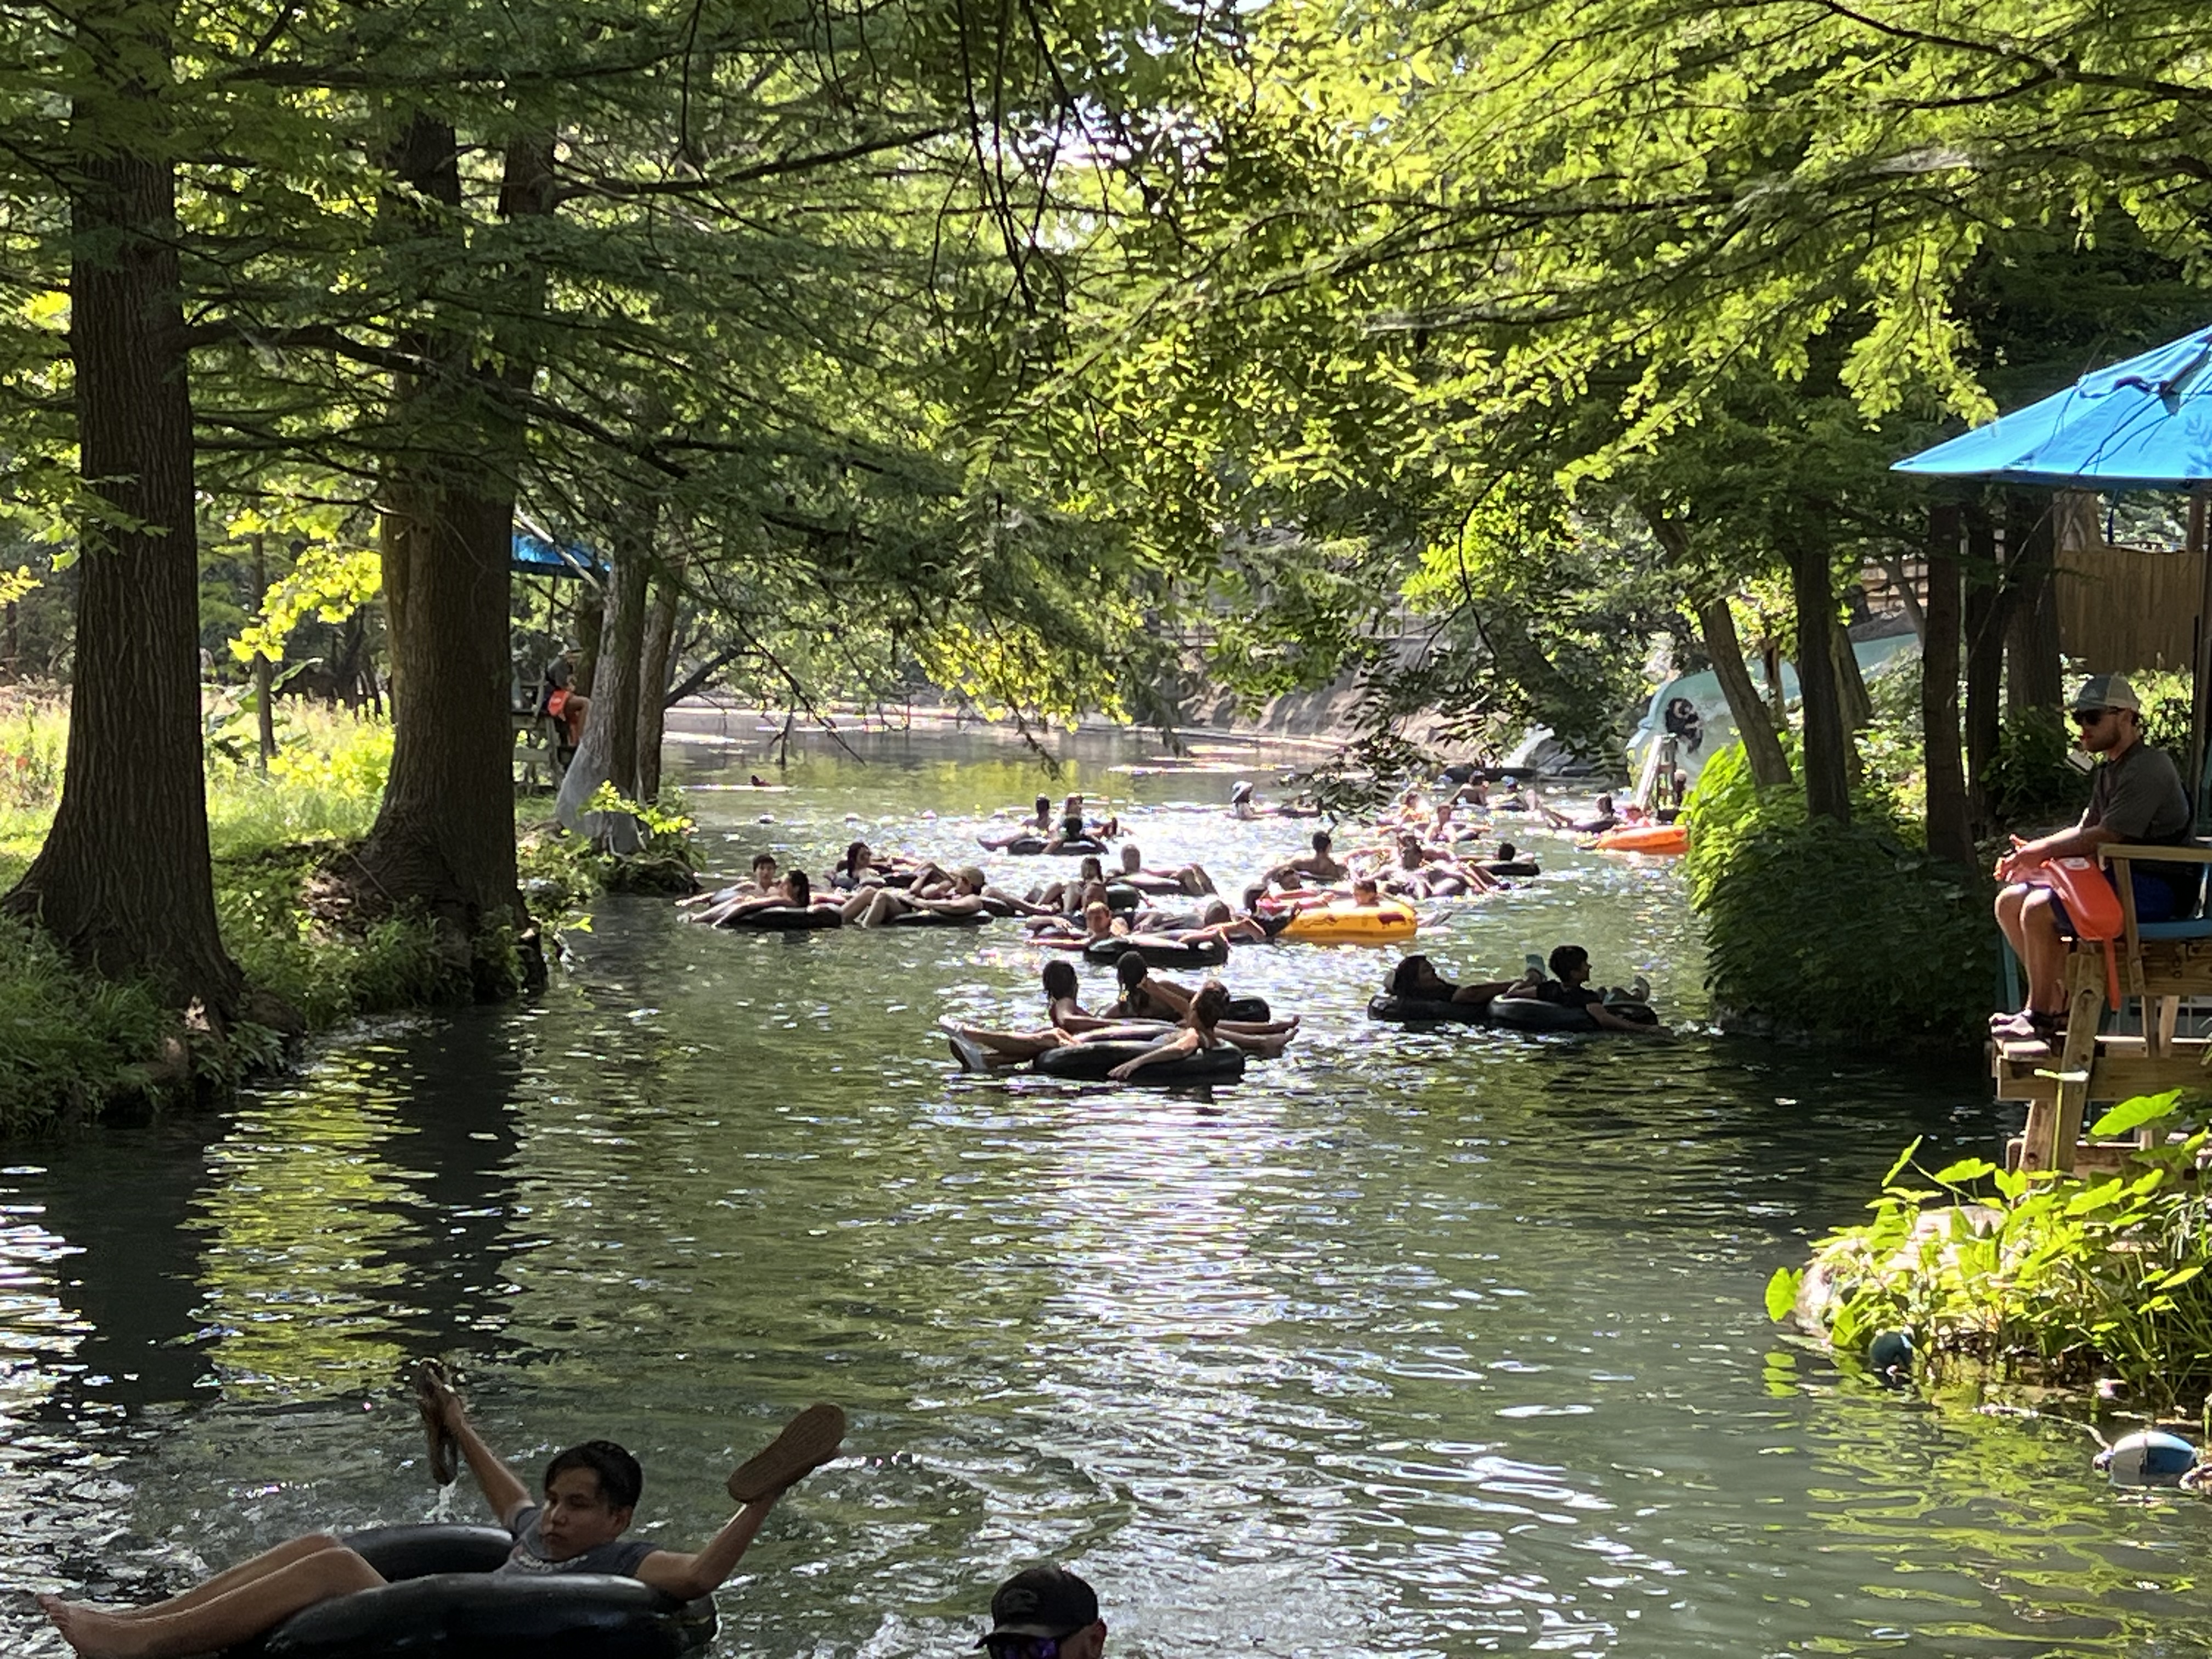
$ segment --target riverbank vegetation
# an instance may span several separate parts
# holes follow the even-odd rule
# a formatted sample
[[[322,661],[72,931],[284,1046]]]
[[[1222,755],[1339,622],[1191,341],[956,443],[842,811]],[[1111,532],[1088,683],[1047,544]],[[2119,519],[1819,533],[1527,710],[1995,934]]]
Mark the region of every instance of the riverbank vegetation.
[[[1982,1158],[1966,1158],[1929,1173],[1914,1164],[1917,1142],[1892,1168],[1869,1221],[1836,1231],[1814,1248],[1815,1297],[1807,1297],[1805,1273],[1781,1269],[1768,1288],[1769,1311],[1778,1320],[1805,1316],[1824,1328],[1838,1352],[1862,1356],[1880,1333],[1909,1332],[1927,1381],[1966,1377],[2012,1386],[2080,1389],[2111,1382],[2130,1409],[2196,1414],[2212,1389],[2212,1249],[2196,1164],[2212,1138],[2179,1094],[2125,1101],[2091,1127],[2097,1137],[2154,1130],[2159,1142],[2134,1153],[2122,1171],[2074,1178],[2007,1171]]]
[[[288,711],[284,746],[264,774],[246,757],[226,758],[223,721],[235,712],[217,704],[207,789],[211,885],[222,942],[251,988],[222,1033],[203,1008],[176,1009],[149,980],[89,972],[33,925],[0,917],[0,1001],[12,1014],[0,1027],[0,1133],[23,1132],[112,1109],[195,1098],[281,1059],[286,1039],[354,1016],[465,1001],[478,994],[473,947],[441,936],[433,920],[419,914],[361,914],[345,874],[374,822],[393,739],[388,721],[308,707]],[[59,797],[69,714],[53,696],[0,694],[0,881],[21,874],[48,834]],[[584,842],[539,824],[520,832],[532,925],[549,927],[572,914],[605,877],[604,860]]]

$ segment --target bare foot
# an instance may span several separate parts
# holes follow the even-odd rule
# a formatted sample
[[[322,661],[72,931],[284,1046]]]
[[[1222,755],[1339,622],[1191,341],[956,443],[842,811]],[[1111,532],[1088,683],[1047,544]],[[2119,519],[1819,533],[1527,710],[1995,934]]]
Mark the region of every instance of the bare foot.
[[[40,1608],[75,1652],[87,1659],[130,1659],[143,1650],[143,1642],[128,1620],[47,1594],[36,1597]]]

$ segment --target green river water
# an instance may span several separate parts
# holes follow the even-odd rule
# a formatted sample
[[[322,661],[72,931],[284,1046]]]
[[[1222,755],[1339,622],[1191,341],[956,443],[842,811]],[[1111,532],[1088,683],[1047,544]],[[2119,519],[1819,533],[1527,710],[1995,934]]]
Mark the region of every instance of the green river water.
[[[1308,1021],[1291,1054],[1212,1097],[960,1075],[932,1026],[941,1012],[1031,1024],[1038,956],[1005,923],[987,930],[744,936],[682,925],[662,901],[605,900],[550,991],[529,1005],[383,1024],[343,1036],[225,1115],[11,1150],[0,1179],[0,1383],[9,1586],[137,1600],[301,1530],[474,1515],[472,1488],[433,1489],[399,1368],[427,1353],[456,1357],[489,1439],[526,1469],[568,1440],[611,1435],[645,1460],[644,1532],[684,1547],[720,1522],[726,1468],[813,1398],[847,1405],[850,1452],[787,1499],[722,1597],[721,1656],[956,1656],[981,1632],[989,1587],[1017,1562],[1057,1556],[1097,1584],[1119,1655],[2122,1655],[2212,1653],[2212,1603],[2197,1582],[2212,1508],[2108,1492],[2076,1427],[1930,1407],[1882,1391],[1765,1321],[1763,1281],[1863,1203],[1907,1139],[1990,1152],[2006,1126],[1977,1070],[1690,1034],[1668,1044],[1380,1028],[1361,1012],[1394,951],[1277,945],[1239,951],[1227,977]],[[759,845],[823,869],[846,839],[967,859],[981,815],[1048,787],[1115,791],[1150,862],[1200,858],[1228,885],[1298,845],[1310,824],[1227,820],[1225,776],[1116,774],[1143,741],[1085,738],[1056,781],[996,735],[811,740],[779,796],[694,787],[708,865],[735,871]],[[1700,960],[1676,872],[1528,837],[1548,872],[1530,888],[1458,909],[1422,941],[1451,970],[1502,970],[1565,938],[1588,944],[1607,981],[1647,971],[1668,1015],[1698,1019]],[[713,786],[765,765],[747,721],[732,744],[676,749],[678,781]],[[58,1652],[19,1594],[0,1601],[0,1651]],[[1059,861],[992,860],[1003,880]]]

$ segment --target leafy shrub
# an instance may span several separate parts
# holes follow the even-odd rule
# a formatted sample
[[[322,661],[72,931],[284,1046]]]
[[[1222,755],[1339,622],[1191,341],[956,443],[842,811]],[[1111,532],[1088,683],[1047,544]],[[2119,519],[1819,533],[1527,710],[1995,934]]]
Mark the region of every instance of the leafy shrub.
[[[1988,785],[1991,811],[2000,823],[2017,828],[2077,818],[2087,797],[2085,775],[2068,759],[2075,744],[2064,714],[2056,709],[2029,708],[2008,712],[2001,724],[1997,745],[1990,769]]]
[[[1929,856],[1896,813],[1891,795],[1877,784],[1860,791],[1850,826],[1809,817],[1795,788],[1756,789],[1741,745],[1731,745],[1708,762],[1690,803],[1691,851],[1686,862],[1692,903],[1706,923],[1708,984],[1717,1006],[1739,1018],[1765,1019],[1783,1030],[1827,1037],[1884,1042],[1973,1040],[1985,1016],[1995,973],[1996,934],[1987,885]]]
[[[1823,1313],[1838,1351],[1861,1353],[1876,1332],[1901,1328],[1914,1334],[1917,1351],[1937,1370],[1963,1357],[2037,1383],[2083,1385],[2101,1370],[2120,1377],[2138,1403],[2169,1410],[2212,1388],[2212,1238],[2195,1164],[2212,1137],[2202,1128],[2137,1154],[2136,1166],[2116,1176],[2009,1173],[1981,1158],[1962,1160],[1929,1175],[1910,1166],[1917,1141],[1893,1165],[1870,1222],[1839,1230],[1815,1247],[1815,1269],[1827,1282]],[[2091,1127],[2093,1135],[2116,1135],[2148,1123],[2163,1129],[2179,1121],[2182,1096],[2172,1093],[2122,1103]],[[1768,1285],[1769,1312],[1786,1318],[1803,1286],[1804,1274],[1783,1268]]]

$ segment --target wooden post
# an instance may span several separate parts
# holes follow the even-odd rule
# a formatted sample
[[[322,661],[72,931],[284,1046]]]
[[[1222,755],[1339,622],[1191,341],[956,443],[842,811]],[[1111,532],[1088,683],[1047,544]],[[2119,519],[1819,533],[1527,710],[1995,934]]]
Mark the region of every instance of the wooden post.
[[[1963,531],[1962,512],[1956,502],[1939,502],[1930,507],[1926,563],[1927,597],[1924,608],[1921,709],[1926,783],[1926,835],[1929,853],[1963,870],[1974,869],[1976,860],[1960,744],[1959,682],[1960,665],[1960,580],[1959,555]]]
[[[257,651],[253,655],[252,673],[257,696],[258,745],[258,769],[265,775],[276,750],[273,714],[273,665],[264,651]],[[258,532],[251,536],[255,613],[258,618],[264,605],[268,586],[264,533]]]
[[[2212,720],[2212,551],[2208,551],[2207,521],[2208,497],[2203,485],[2191,489],[2187,517],[2187,548],[2200,563],[2200,600],[2196,629],[2189,775],[2186,782],[2200,833],[2205,823],[2203,782],[2208,720]]]

